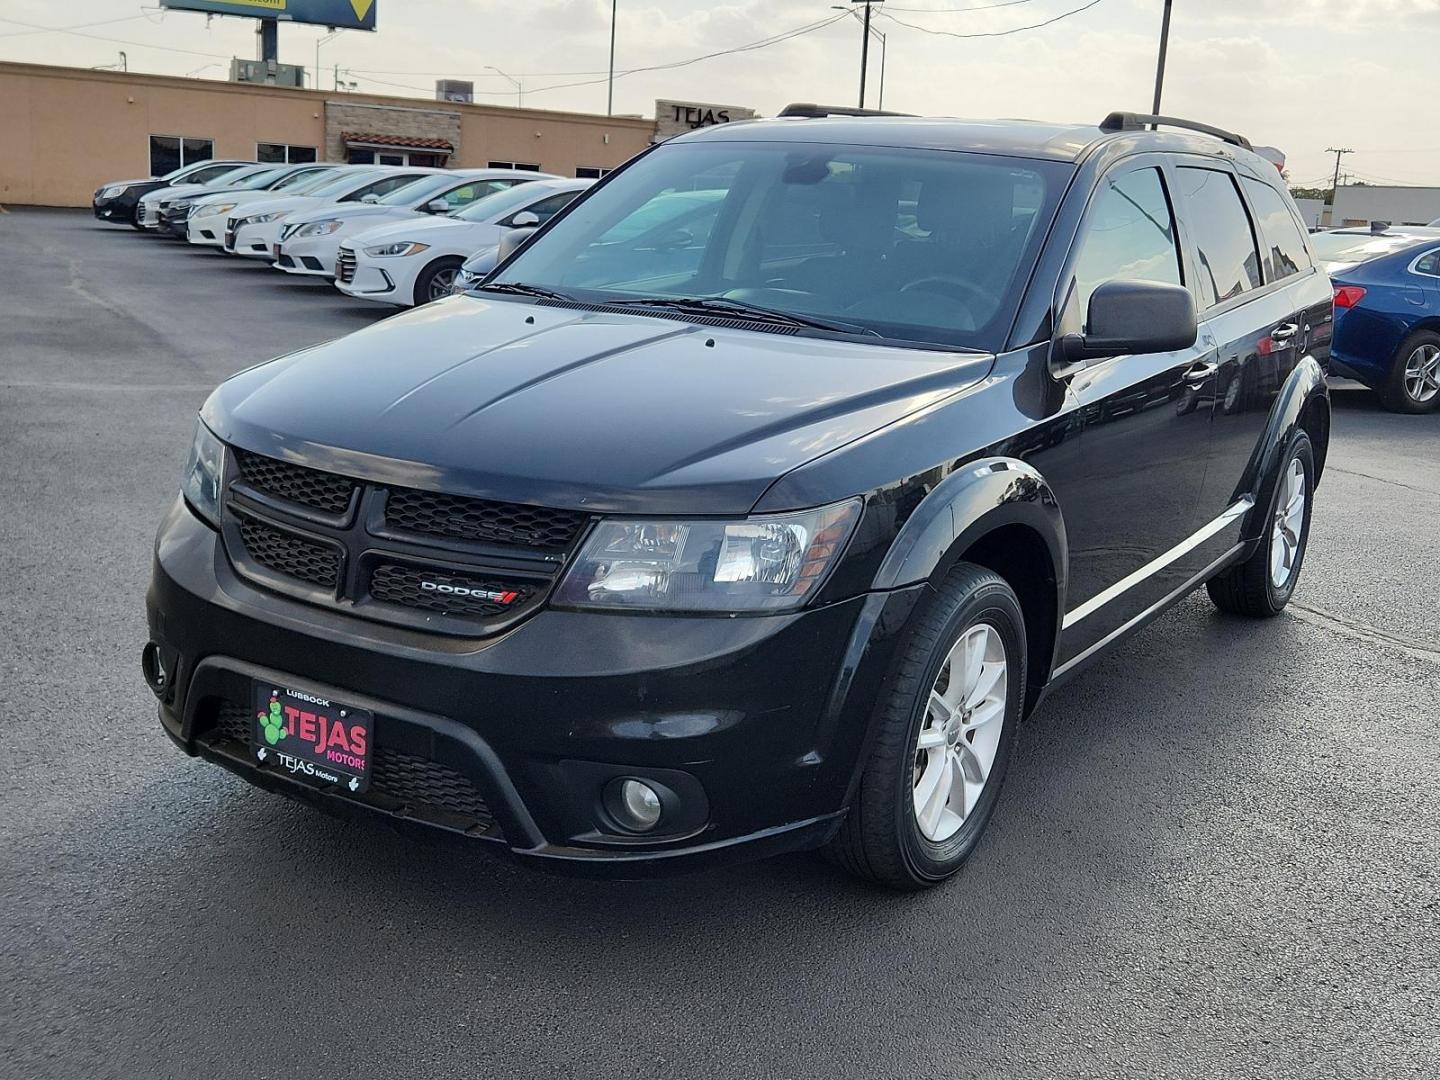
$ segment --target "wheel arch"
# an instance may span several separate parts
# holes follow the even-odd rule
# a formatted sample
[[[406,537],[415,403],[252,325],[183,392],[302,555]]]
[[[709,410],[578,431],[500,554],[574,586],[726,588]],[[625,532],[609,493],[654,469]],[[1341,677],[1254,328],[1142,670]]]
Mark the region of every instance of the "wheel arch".
[[[978,460],[953,472],[928,495],[902,528],[876,577],[876,589],[893,589],[920,582],[939,583],[959,561],[973,562],[1001,575],[1015,592],[1024,612],[1029,655],[1026,713],[1035,706],[1054,666],[1068,573],[1068,550],[1063,516],[1050,485],[1032,465],[1014,458],[994,457]]]
[[[1318,361],[1308,355],[1299,362],[1281,387],[1264,432],[1258,444],[1254,468],[1249,472],[1246,484],[1241,493],[1255,494],[1257,507],[1265,501],[1261,498],[1269,478],[1273,476],[1293,434],[1299,428],[1304,428],[1315,448],[1317,486],[1327,453],[1330,427],[1330,399],[1325,374]],[[1257,537],[1263,516],[1252,511],[1243,534],[1246,541]]]

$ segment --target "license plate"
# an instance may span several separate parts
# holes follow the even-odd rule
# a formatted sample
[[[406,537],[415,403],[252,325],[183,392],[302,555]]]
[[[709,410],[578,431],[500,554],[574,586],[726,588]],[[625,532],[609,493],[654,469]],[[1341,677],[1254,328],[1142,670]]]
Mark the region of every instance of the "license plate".
[[[373,754],[373,713],[297,690],[256,682],[253,691],[254,715],[252,744],[259,766],[275,769],[301,779],[359,794],[368,788]]]

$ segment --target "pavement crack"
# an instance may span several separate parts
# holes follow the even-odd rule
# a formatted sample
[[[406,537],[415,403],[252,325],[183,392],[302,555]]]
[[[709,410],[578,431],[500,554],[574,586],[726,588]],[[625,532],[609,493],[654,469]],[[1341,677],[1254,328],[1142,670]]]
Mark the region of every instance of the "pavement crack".
[[[1398,649],[1413,658],[1440,666],[1440,648],[1391,634],[1372,625],[1292,600],[1288,607],[1300,620],[1368,643],[1385,645]]]
[[[1326,473],[1335,472],[1367,479],[1386,484],[1395,486],[1429,495],[1440,495],[1440,492],[1430,488],[1420,487],[1379,476],[1354,470],[1347,469],[1332,464],[1327,466]]]

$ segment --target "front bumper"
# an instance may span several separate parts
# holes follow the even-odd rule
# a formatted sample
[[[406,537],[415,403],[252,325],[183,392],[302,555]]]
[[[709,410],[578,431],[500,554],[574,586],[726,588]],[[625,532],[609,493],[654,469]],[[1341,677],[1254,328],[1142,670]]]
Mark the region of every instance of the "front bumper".
[[[268,262],[274,262],[274,246],[278,243],[283,222],[277,221],[256,224],[242,227],[236,231],[233,246],[227,243],[227,249],[236,254],[249,258],[262,259]]]
[[[97,197],[92,200],[92,213],[96,219],[114,223],[131,224],[135,223],[137,205],[135,199],[123,194],[114,198],[104,199]]]
[[[542,864],[634,876],[665,868],[689,868],[820,844],[832,833],[847,803],[875,695],[888,664],[893,633],[924,588],[869,595],[791,615],[741,618],[658,616],[543,610],[495,639],[456,639],[389,627],[279,596],[236,577],[214,533],[177,500],[161,529],[147,604],[151,636],[170,675],[159,712],[166,731],[185,751],[222,765],[255,784],[347,814],[384,818],[397,827],[470,844],[478,842]],[[246,745],[217,728],[222,706],[247,703],[251,678],[297,687],[374,711],[376,749],[439,767],[474,787],[494,821],[448,815],[405,791],[322,792],[256,762]],[[680,794],[685,810],[653,836],[626,835],[606,825],[599,801],[604,784],[621,775],[655,779]]]
[[[225,215],[209,215],[198,217],[192,217],[187,223],[187,240],[194,245],[219,247],[223,246],[226,219]]]
[[[334,279],[336,272],[336,259],[339,243],[337,238],[316,238],[292,239],[281,241],[276,266],[288,273],[303,276],[314,276]]]
[[[367,262],[358,262],[350,281],[337,280],[336,285],[339,290],[353,297],[390,304],[408,305],[410,296],[401,292],[401,285],[389,271]],[[413,293],[413,280],[410,287]],[[389,260],[395,262],[403,260]]]

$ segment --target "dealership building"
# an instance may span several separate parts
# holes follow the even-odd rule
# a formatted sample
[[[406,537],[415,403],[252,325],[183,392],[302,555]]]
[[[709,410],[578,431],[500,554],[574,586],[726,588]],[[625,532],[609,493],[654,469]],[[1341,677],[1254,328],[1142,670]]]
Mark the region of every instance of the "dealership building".
[[[105,181],[159,175],[208,157],[284,162],[320,160],[474,168],[511,166],[573,177],[598,177],[658,140],[686,129],[753,116],[747,109],[690,102],[656,102],[657,119],[600,115],[290,88],[262,83],[231,82],[0,62],[0,181],[0,204],[88,207],[95,189]]]

